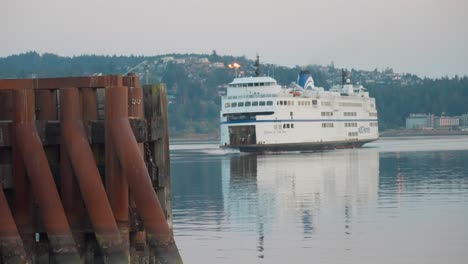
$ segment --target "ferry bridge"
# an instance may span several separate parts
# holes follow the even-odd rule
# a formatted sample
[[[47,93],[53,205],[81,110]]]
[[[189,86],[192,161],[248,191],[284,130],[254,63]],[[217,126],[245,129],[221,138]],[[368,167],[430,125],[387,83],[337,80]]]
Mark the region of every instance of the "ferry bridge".
[[[35,79],[0,79],[0,263],[182,263],[172,233],[166,91],[164,85],[140,86],[138,76],[131,74],[124,76],[103,76]]]

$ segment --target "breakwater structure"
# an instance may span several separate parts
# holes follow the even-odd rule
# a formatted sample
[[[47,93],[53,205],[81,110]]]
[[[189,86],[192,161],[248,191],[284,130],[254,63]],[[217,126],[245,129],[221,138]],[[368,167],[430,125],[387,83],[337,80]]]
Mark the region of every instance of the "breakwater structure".
[[[131,74],[125,76],[101,76],[29,79],[0,79],[0,264],[13,263],[182,263],[172,232],[172,224],[166,89],[164,85],[140,85],[138,76]]]

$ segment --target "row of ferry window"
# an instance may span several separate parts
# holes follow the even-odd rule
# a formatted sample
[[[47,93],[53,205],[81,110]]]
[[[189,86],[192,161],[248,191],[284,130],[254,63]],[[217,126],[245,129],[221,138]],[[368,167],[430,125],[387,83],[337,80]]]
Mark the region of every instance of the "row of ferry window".
[[[355,112],[344,112],[344,116],[353,117],[357,116],[357,113]]]
[[[348,107],[362,107],[362,103],[346,102],[341,102],[340,101],[339,106]]]
[[[322,123],[322,128],[333,128],[334,126],[334,124],[332,123]]]
[[[377,127],[378,125],[378,123],[376,122],[370,122],[370,126],[373,127]]]
[[[345,127],[357,127],[357,123],[345,123]]]
[[[226,102],[225,105],[226,108],[233,107],[240,107],[259,106],[263,106],[268,105],[266,106],[271,106],[273,105],[273,101],[255,101],[251,102],[235,102],[229,103],[231,102]]]
[[[321,112],[321,116],[333,116],[333,112]]]
[[[249,83],[237,84],[233,84],[229,86],[231,87],[248,87],[261,86],[265,86],[274,85],[274,83],[272,82],[268,82],[264,83]]]
[[[358,132],[348,132],[348,136],[353,137],[351,136],[357,137],[358,136]]]
[[[294,124],[293,123],[289,124],[290,123],[286,124],[274,124],[274,129],[281,129],[294,128]]]
[[[297,102],[299,106],[304,106],[317,105],[317,100],[308,101],[304,101],[302,100]],[[277,103],[277,105],[292,106],[296,105],[295,104],[295,101],[287,100],[278,100]]]
[[[369,116],[372,117],[377,117],[377,113],[369,113]]]

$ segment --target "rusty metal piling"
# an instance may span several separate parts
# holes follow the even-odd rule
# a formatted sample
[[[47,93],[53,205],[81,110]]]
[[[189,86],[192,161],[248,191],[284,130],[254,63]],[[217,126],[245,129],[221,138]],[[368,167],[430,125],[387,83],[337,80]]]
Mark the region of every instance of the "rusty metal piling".
[[[14,90],[14,105],[15,109],[13,123],[14,130],[17,137],[16,146],[21,154],[32,189],[34,196],[37,200],[41,216],[41,219],[46,231],[53,252],[57,260],[63,262],[80,262],[80,258],[58,193],[56,187],[53,176],[50,170],[49,165],[34,123],[34,107],[34,91],[30,89]],[[31,158],[27,155],[29,152],[34,153],[35,157]]]
[[[109,76],[5,80],[0,81],[0,263],[182,263],[171,229],[169,164],[166,115],[163,94],[152,93],[150,99],[144,103],[143,92],[138,76],[132,74],[128,76]],[[105,91],[105,100],[98,100],[98,90]],[[98,109],[105,108],[105,120],[98,115]],[[156,115],[153,111],[146,116],[146,108],[159,109]]]

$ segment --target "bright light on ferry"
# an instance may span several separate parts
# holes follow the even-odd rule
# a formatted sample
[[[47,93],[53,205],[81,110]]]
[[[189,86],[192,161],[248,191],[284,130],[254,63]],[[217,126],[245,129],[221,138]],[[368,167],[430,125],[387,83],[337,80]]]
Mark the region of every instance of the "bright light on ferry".
[[[236,63],[229,64],[228,67],[232,69],[236,69],[240,68],[240,64],[239,64],[235,62]]]

